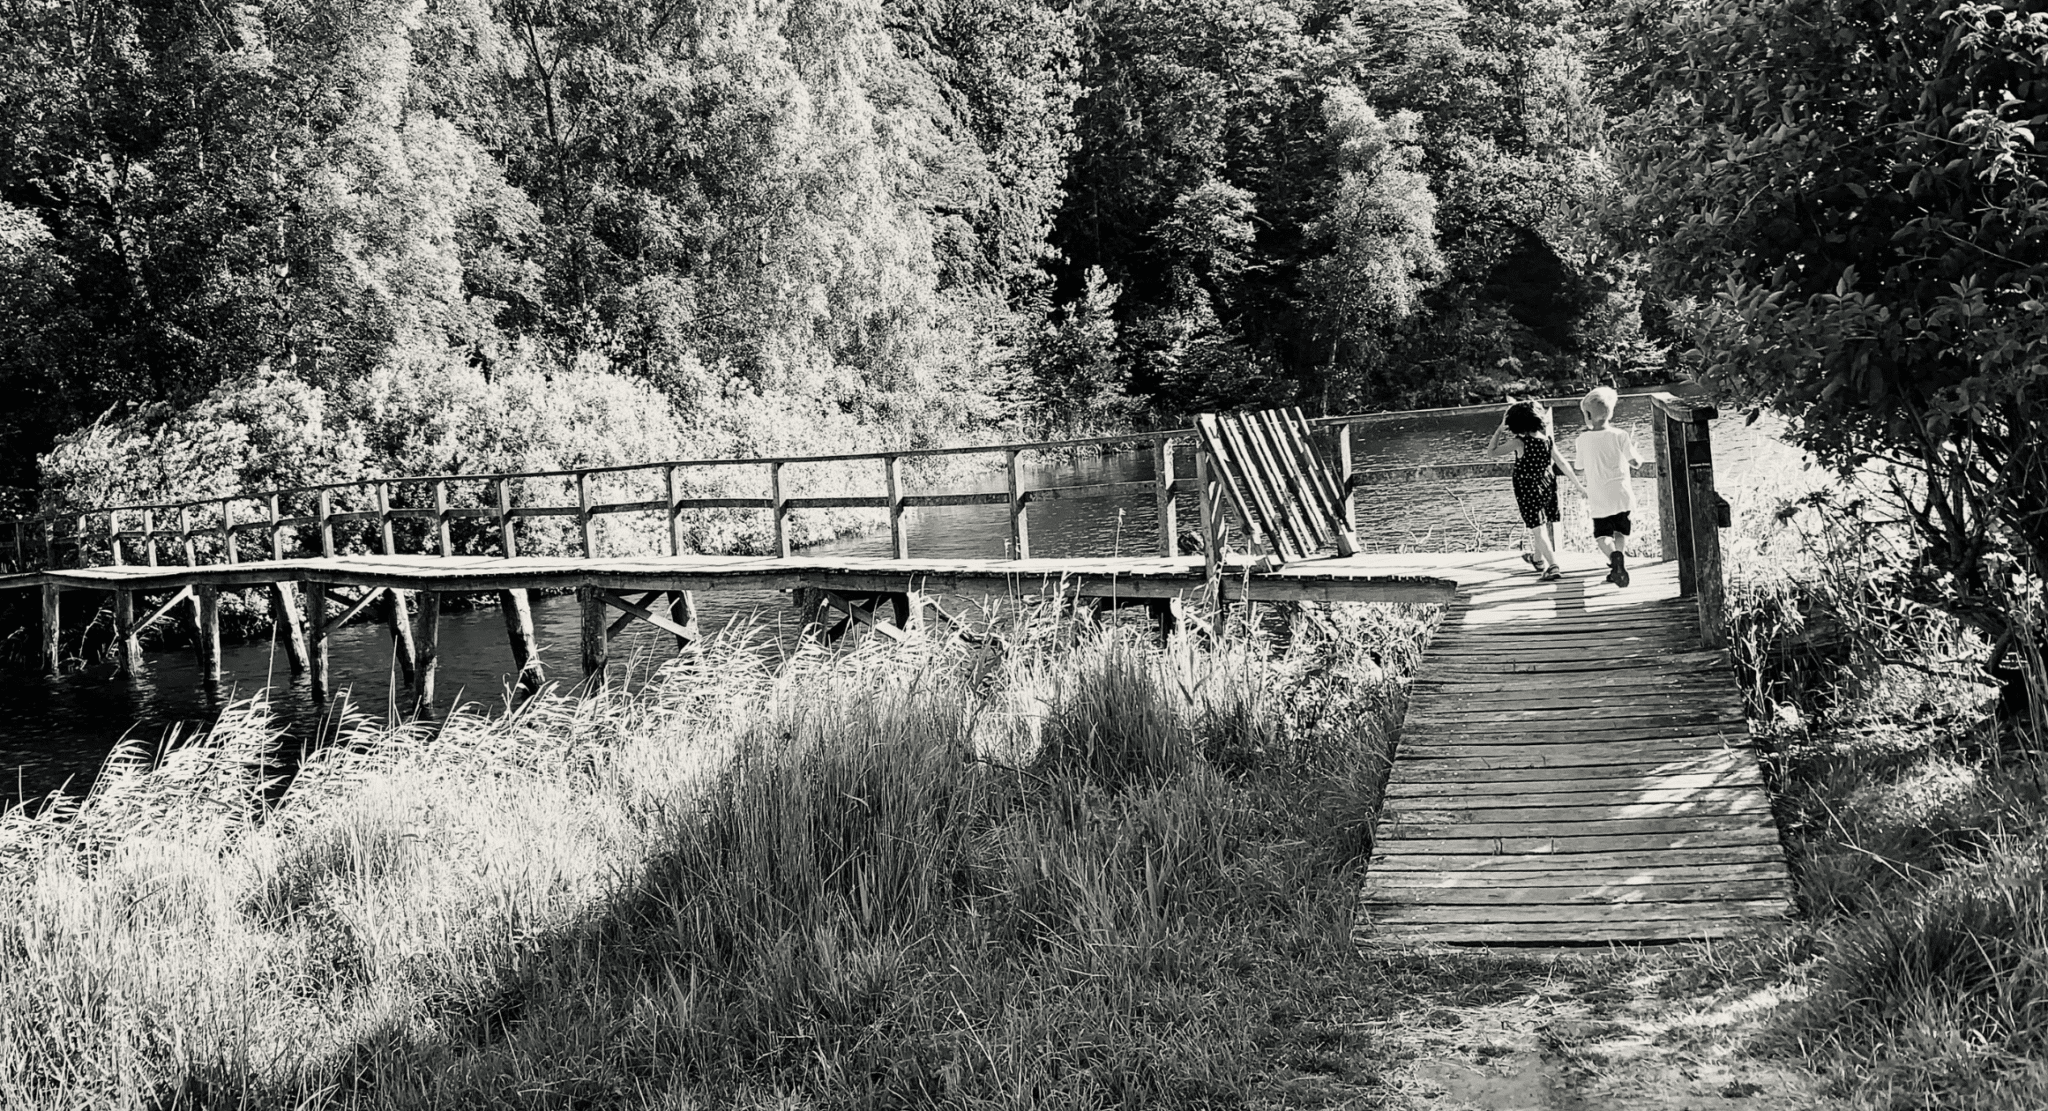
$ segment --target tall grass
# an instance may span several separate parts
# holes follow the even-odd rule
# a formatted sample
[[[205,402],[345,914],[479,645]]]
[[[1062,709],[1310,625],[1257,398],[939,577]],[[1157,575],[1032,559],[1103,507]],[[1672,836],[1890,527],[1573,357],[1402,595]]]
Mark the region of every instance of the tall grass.
[[[1809,917],[1808,936],[1781,952],[1816,959],[1787,973],[1809,980],[1804,1000],[1785,1017],[1783,1033],[1866,1107],[2008,1108],[2048,1106],[2048,1069],[2040,1064],[2048,1042],[2048,874],[2043,871],[2048,818],[2039,741],[2024,723],[1999,722],[1982,662],[1989,648],[1961,622],[1885,586],[1911,539],[1882,513],[1844,508],[1870,492],[1784,467],[1730,496],[1748,510],[1725,544],[1730,563],[1730,635],[1755,720],[1763,725],[1766,767],[1789,842],[1797,894]]]
[[[929,639],[898,650],[807,651],[781,661],[723,642],[635,694],[536,700],[508,718],[456,713],[438,727],[353,726],[278,791],[270,766],[276,741],[259,703],[235,705],[208,734],[156,761],[125,751],[86,799],[0,821],[0,1104],[38,1108],[421,1107],[1204,1106],[1249,1100],[1312,969],[1350,967],[1350,913],[1403,671],[1431,620],[1427,609],[1355,607],[1306,614],[1285,646],[1247,636],[1212,648],[1042,623],[1002,629],[978,646]]]

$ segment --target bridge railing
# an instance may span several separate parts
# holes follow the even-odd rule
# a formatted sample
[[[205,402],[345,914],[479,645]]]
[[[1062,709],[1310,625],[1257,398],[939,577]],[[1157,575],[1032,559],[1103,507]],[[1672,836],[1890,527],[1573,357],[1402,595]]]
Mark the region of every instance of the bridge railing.
[[[896,557],[909,557],[908,510],[928,507],[985,504],[1007,506],[1010,551],[1021,558],[1030,556],[1030,506],[1046,501],[1083,498],[1146,497],[1158,510],[1157,549],[1163,555],[1178,551],[1174,497],[1193,488],[1174,474],[1173,448],[1194,438],[1191,431],[1168,431],[991,445],[738,459],[683,460],[521,472],[372,478],[165,503],[126,505],[0,520],[0,547],[12,572],[130,564],[197,566],[355,553],[457,555],[568,554],[596,559],[621,546],[606,543],[606,523],[629,517],[619,530],[639,554],[682,554],[687,548],[683,515],[696,510],[757,511],[770,515],[766,535],[773,554],[787,557],[793,546],[792,514],[809,510],[876,510],[886,515]],[[1114,444],[1140,444],[1154,456],[1155,479],[1031,487],[1023,468],[1028,454]],[[1003,457],[1005,488],[997,491],[914,490],[905,472],[917,462],[975,455]],[[757,470],[762,492],[752,496],[692,494],[694,479],[735,468]],[[874,492],[805,493],[793,482],[807,467],[823,470],[844,489]]]
[[[1155,545],[1162,557],[1179,554],[1178,502],[1196,491],[1195,476],[1176,473],[1175,448],[1197,440],[1190,429],[1016,443],[754,458],[683,460],[519,472],[372,478],[171,503],[130,505],[0,520],[0,545],[13,571],[129,564],[200,565],[361,553],[496,556],[563,554],[594,558],[610,554],[681,554],[687,549],[684,514],[708,510],[768,513],[767,548],[788,557],[794,544],[791,514],[807,510],[876,510],[886,515],[895,557],[911,556],[906,512],[919,508],[981,504],[1005,506],[1010,554],[1031,556],[1030,509],[1044,501],[1113,498],[1150,501],[1155,511]],[[1723,620],[1717,523],[1726,519],[1726,503],[1715,493],[1709,427],[1714,408],[1655,393],[1651,398],[1662,553],[1679,561],[1682,595],[1700,597],[1703,628],[1718,630]],[[1357,492],[1369,483],[1506,476],[1513,464],[1489,461],[1430,465],[1354,465],[1354,443],[1360,428],[1419,415],[1495,408],[1474,405],[1455,409],[1343,415],[1316,419],[1340,472],[1347,475],[1344,510],[1355,521]],[[1152,456],[1154,476],[1148,480],[1030,487],[1022,464],[1028,453],[1138,444]],[[910,465],[974,456],[1002,456],[1004,489],[992,491],[914,490],[905,471]],[[737,469],[756,471],[758,495],[696,494],[692,488],[732,487],[704,478]],[[867,492],[803,493],[794,481],[808,469]]]

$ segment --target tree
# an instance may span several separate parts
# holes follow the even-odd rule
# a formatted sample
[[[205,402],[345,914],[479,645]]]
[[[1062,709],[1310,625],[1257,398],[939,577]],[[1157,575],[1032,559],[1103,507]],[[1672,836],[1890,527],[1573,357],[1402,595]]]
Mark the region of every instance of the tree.
[[[1340,176],[1328,212],[1308,227],[1308,237],[1322,252],[1305,266],[1303,291],[1329,354],[1321,376],[1321,401],[1325,413],[1336,403],[1355,404],[1364,392],[1360,371],[1371,366],[1387,327],[1411,315],[1421,293],[1442,269],[1436,242],[1435,199],[1425,178],[1413,168],[1420,155],[1414,145],[1416,118],[1405,113],[1383,122],[1357,91],[1340,86],[1328,90],[1325,111]],[[1341,374],[1339,361],[1350,348],[1352,374]]]
[[[1849,473],[1886,462],[1901,476],[1893,489],[1927,544],[1904,582],[1979,625],[2001,653],[2017,638],[2038,638],[2041,613],[2014,600],[2014,560],[2038,573],[2048,566],[2048,400],[2041,383],[2048,378],[2048,164],[2036,141],[2048,123],[2048,3],[1926,5],[1899,0],[1697,0],[1625,9],[1614,30],[1612,99],[1627,112],[1617,127],[1626,190],[1619,203],[1652,261],[1648,279],[1669,298],[1689,300],[1682,315],[1698,345],[1688,356],[1719,388],[1790,415],[1796,440]]]

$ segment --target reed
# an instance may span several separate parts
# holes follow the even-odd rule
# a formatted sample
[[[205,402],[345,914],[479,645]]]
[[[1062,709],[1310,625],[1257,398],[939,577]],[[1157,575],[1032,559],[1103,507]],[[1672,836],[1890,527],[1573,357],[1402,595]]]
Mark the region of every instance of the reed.
[[[209,732],[160,755],[125,747],[88,797],[0,820],[0,1104],[44,1108],[421,1107],[1194,1106],[1253,1099],[1274,1046],[1299,1037],[1300,994],[1358,974],[1348,929],[1400,680],[1432,618],[1423,608],[1357,607],[1300,614],[1287,644],[1243,635],[1215,648],[1036,620],[996,629],[988,640],[766,655],[737,633],[663,672],[640,693],[537,699],[507,717],[460,712],[436,727],[352,723],[279,789],[274,735],[260,702],[234,705]]]

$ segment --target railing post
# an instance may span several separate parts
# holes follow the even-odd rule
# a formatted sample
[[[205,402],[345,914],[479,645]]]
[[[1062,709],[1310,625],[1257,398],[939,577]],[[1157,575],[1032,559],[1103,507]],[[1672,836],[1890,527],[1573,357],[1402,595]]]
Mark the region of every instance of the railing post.
[[[159,552],[154,509],[143,509],[142,514],[142,526],[145,542],[145,555],[148,566],[154,567],[159,564]],[[20,540],[18,524],[17,523],[17,546]]]
[[[325,487],[317,491],[317,501],[316,516],[322,558],[332,558],[335,554],[335,546],[332,521],[331,491]]]
[[[1355,497],[1353,447],[1353,425],[1349,423],[1334,425],[1333,432],[1335,444],[1337,478],[1340,492],[1338,504],[1345,526],[1357,530],[1357,521]]]
[[[1020,468],[1018,462],[1019,452],[1016,448],[1007,452],[1007,479],[1012,557],[1016,559],[1030,559],[1028,507],[1021,484]]]
[[[680,511],[676,487],[676,466],[670,465],[664,468],[664,480],[668,545],[671,556],[679,556],[681,551],[680,524]]]
[[[1718,648],[1726,645],[1725,587],[1719,538],[1719,498],[1715,486],[1709,420],[1696,414],[1684,427],[1686,472],[1690,518],[1690,532],[1702,639],[1705,647]]]
[[[501,534],[501,543],[504,557],[509,558],[515,557],[517,553],[515,534],[515,519],[512,514],[509,478],[499,477],[495,482],[498,517]]]
[[[53,515],[40,518],[42,528],[44,555],[43,570],[55,570],[57,566],[55,551],[55,531],[56,519]],[[189,556],[187,562],[191,562]],[[189,538],[187,542],[189,548]]]
[[[1670,505],[1673,523],[1672,537],[1678,562],[1678,584],[1681,598],[1697,594],[1698,580],[1691,524],[1692,518],[1690,487],[1686,463],[1685,422],[1667,418],[1663,423],[1662,443],[1668,472],[1658,491]],[[1662,510],[1660,510],[1660,531],[1662,526]]]
[[[1227,614],[1222,593],[1223,525],[1218,484],[1207,448],[1198,438],[1196,446],[1196,485],[1204,564],[1204,597],[1210,606],[1212,615],[1212,633],[1219,641],[1227,627]]]
[[[1678,524],[1671,487],[1673,472],[1669,423],[1670,419],[1662,407],[1653,403],[1651,407],[1651,433],[1655,470],[1655,488],[1657,495],[1660,550],[1661,558],[1671,560],[1680,559]]]
[[[120,533],[118,511],[110,510],[108,514],[108,533],[111,565],[117,566],[125,566],[125,554],[122,547],[122,541]]]
[[[585,559],[595,558],[597,551],[588,485],[588,472],[579,471],[576,474],[582,554]]]
[[[196,566],[196,550],[194,540],[192,535],[189,506],[182,505],[178,507],[178,529],[185,566]]]
[[[280,501],[278,493],[270,493],[266,499],[266,506],[271,556],[272,560],[281,561],[285,558],[281,527]]]
[[[378,482],[373,486],[379,517],[379,532],[382,554],[389,556],[395,554],[395,541],[390,508],[390,488],[388,483]]]
[[[1163,557],[1172,558],[1178,555],[1178,532],[1174,480],[1173,442],[1171,437],[1163,437],[1154,443],[1155,499],[1159,554]]]
[[[449,512],[448,485],[444,479],[434,483],[434,499],[436,544],[439,555],[444,558],[452,556],[452,539]]]
[[[885,456],[885,485],[894,555],[896,559],[909,559],[908,539],[904,521],[903,488],[900,456]]]
[[[769,465],[774,537],[777,557],[787,559],[791,553],[789,533],[787,525],[788,511],[782,479],[783,461],[773,461]]]
[[[223,498],[220,503],[220,535],[225,561],[229,564],[239,563],[237,545],[233,530],[231,518],[231,499]]]
[[[14,563],[14,571],[27,571],[28,567],[25,546],[25,535],[23,525],[23,520],[17,516],[12,522],[12,527]]]

